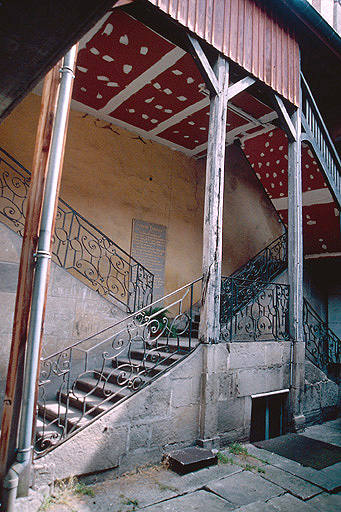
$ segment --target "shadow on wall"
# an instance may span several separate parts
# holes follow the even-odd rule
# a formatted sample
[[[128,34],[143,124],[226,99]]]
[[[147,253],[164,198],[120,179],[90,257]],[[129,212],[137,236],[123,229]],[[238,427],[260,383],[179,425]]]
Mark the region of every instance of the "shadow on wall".
[[[89,288],[67,272],[52,262],[51,269],[43,339],[43,356],[46,356],[89,336],[125,317],[126,313]],[[0,349],[0,407],[2,407],[7,371],[8,360],[11,342],[18,273],[22,238],[0,222],[0,334],[1,338]]]

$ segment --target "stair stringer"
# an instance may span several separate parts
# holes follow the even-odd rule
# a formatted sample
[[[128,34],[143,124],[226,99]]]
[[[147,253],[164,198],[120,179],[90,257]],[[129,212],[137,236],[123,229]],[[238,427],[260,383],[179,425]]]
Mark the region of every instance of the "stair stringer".
[[[200,383],[202,368],[202,345],[198,345],[195,350],[167,372],[87,426],[33,463],[35,485],[41,485],[50,483],[57,479],[63,479],[73,475],[81,475],[113,469],[120,474],[143,464],[160,462],[163,452],[168,449],[179,449],[195,444],[198,437],[200,398]]]

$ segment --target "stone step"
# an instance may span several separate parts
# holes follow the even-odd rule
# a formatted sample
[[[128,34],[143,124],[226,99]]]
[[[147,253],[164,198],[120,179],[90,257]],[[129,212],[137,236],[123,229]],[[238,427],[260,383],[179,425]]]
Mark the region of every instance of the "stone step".
[[[111,382],[106,382],[97,378],[86,377],[86,378],[77,380],[75,388],[77,394],[79,390],[85,392],[89,397],[100,397],[102,400],[106,398],[108,402],[115,403],[124,398],[130,395],[131,392],[130,389],[120,386]]]
[[[39,406],[38,404],[38,409],[39,415],[49,420],[54,421],[58,421],[58,425],[62,428],[66,427],[69,432],[72,429],[76,426],[79,427],[85,425],[93,418],[89,415],[83,415],[81,411],[71,406],[67,407],[63,404],[56,401],[54,402],[51,401],[46,403],[45,407]]]
[[[171,362],[166,364],[168,365],[173,363],[183,358],[183,353],[172,352],[168,352],[167,349],[162,349],[165,347],[158,347],[148,351],[141,349],[132,349],[129,354],[130,358],[141,361],[145,361],[146,363],[159,360],[160,360],[161,365],[163,360]],[[117,361],[120,361],[121,357],[118,357]]]
[[[148,380],[164,371],[172,365],[177,362],[177,359],[167,357],[167,353],[165,358],[160,360],[156,358],[155,361],[146,360],[131,358],[125,358],[121,357],[112,364],[116,364],[115,368],[121,371],[131,372],[136,374],[140,373],[142,378],[144,377]]]
[[[66,404],[68,400],[70,405],[74,408],[91,415],[95,417],[100,414],[107,411],[111,408],[113,404],[111,401],[103,402],[103,398],[92,394],[89,396],[87,392],[77,389],[72,393],[66,393],[58,392],[57,396],[62,403]]]

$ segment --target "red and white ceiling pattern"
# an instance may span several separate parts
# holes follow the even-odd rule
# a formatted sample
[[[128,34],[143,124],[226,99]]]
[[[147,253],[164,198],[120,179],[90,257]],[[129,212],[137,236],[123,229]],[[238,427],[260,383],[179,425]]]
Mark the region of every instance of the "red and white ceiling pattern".
[[[106,15],[81,41],[73,97],[73,107],[81,110],[177,150],[193,157],[200,157],[206,154],[209,117],[209,100],[203,80],[191,56],[122,11],[116,10]],[[239,139],[251,164],[284,221],[287,222],[287,140],[282,130],[275,127],[271,122],[278,117],[270,108],[245,92],[235,97],[229,104],[227,124],[227,143]],[[303,167],[303,204],[305,243],[305,254],[322,254],[341,253],[340,234],[340,220],[332,198],[310,150],[304,146],[302,155]]]

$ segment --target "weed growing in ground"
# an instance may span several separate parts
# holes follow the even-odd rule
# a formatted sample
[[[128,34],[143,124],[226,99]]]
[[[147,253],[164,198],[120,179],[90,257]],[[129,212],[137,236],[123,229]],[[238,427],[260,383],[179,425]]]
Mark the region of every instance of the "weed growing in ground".
[[[229,457],[225,454],[221,452],[218,452],[217,455],[218,461],[222,464],[234,464],[234,463],[233,459]]]
[[[121,503],[124,505],[128,505],[128,506],[132,505],[132,508],[126,510],[125,512],[135,512],[137,507],[139,503],[137,499],[131,499],[126,497],[125,495],[121,494],[120,496],[122,499]]]
[[[229,447],[230,454],[231,453],[235,455],[240,455],[247,456],[248,454],[248,453],[247,449],[240,444],[236,442],[233,442]]]
[[[62,504],[70,507],[71,512],[76,509],[71,509],[72,503],[72,499],[75,495],[79,495],[83,496],[85,495],[93,497],[94,495],[94,491],[83,483],[78,482],[75,477],[71,477],[65,481],[60,481],[56,482],[55,487],[53,494],[46,496],[38,512],[44,512],[48,510],[52,505],[58,504]]]
[[[84,495],[92,497],[95,495],[94,490],[89,487],[85,485],[85,484],[81,482],[77,482],[73,490],[76,494],[84,496]]]
[[[178,492],[178,489],[173,486],[164,484],[156,480],[157,481],[155,481],[161,491],[165,491],[169,490],[174,492]]]

